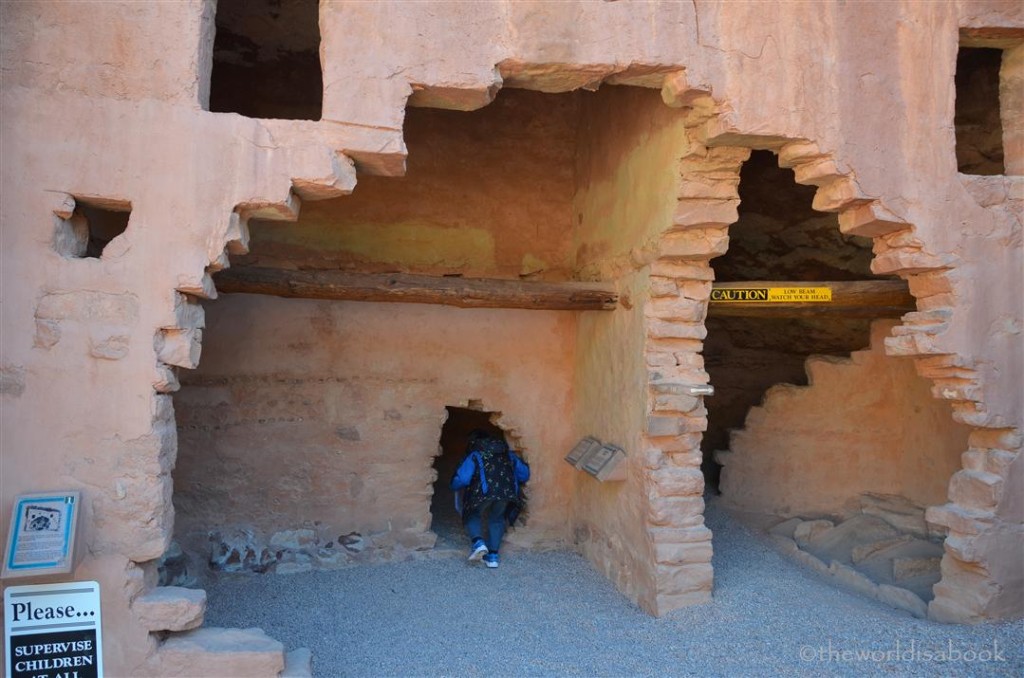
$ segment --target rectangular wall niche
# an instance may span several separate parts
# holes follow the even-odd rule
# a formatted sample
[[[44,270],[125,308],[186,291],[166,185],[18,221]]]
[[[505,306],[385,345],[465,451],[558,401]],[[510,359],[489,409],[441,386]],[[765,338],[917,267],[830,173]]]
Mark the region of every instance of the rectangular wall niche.
[[[955,78],[956,100],[954,120],[958,171],[965,174],[982,175],[1000,175],[1005,173],[1002,123],[1000,113],[1000,72],[1003,50],[989,47],[967,47],[961,46],[958,53]]]
[[[58,217],[54,241],[54,247],[58,253],[67,258],[100,258],[111,241],[126,231],[130,217],[131,205],[127,200],[75,198],[75,209],[67,219]]]
[[[320,37],[318,0],[219,0],[217,4],[214,48],[209,110],[213,112],[232,112],[254,118],[300,119],[319,120],[322,113],[322,72],[319,57]]]

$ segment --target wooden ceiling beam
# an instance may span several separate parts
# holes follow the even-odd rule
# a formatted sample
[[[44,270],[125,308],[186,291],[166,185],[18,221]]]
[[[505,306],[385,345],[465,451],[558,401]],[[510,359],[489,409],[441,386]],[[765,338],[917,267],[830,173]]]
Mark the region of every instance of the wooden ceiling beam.
[[[392,273],[376,274],[326,270],[314,271],[242,266],[227,269],[215,274],[214,281],[219,292],[264,294],[282,297],[358,301],[444,304],[465,308],[511,308],[545,310],[613,310],[619,303],[614,285],[603,283],[546,282],[499,279],[486,279]]]

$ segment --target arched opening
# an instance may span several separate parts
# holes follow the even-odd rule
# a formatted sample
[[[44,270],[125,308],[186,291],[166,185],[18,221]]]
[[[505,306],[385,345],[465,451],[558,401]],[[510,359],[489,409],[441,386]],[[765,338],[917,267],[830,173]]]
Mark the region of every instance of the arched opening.
[[[944,503],[950,477],[958,470],[970,429],[953,422],[949,405],[933,398],[927,381],[917,375],[910,361],[886,357],[883,342],[906,309],[864,308],[831,313],[826,305],[805,313],[765,309],[739,316],[712,302],[707,323],[706,364],[717,394],[706,402],[710,421],[703,443],[709,485],[720,491],[723,504],[757,516],[781,539],[789,539],[816,566],[869,592],[892,586],[915,595],[891,594],[891,601],[922,617],[940,575],[943,529],[924,520],[926,507]],[[718,282],[784,281],[811,286],[816,281],[870,280],[871,240],[841,234],[836,217],[811,209],[814,189],[795,185],[792,172],[778,167],[773,153],[756,150],[741,169],[739,221],[730,228],[730,251],[712,263]]]

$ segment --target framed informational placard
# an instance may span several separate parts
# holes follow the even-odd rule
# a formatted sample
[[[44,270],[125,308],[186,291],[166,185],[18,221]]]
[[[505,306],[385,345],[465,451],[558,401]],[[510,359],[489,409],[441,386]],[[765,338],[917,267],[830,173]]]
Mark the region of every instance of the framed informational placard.
[[[571,465],[578,469],[580,469],[589,455],[601,448],[602,443],[595,438],[588,436],[580,440],[576,445],[564,459]]]
[[[2,573],[3,578],[68,573],[73,569],[75,539],[80,503],[80,493],[76,491],[59,492],[21,495],[16,498],[12,514]]]
[[[8,587],[4,593],[5,638],[6,678],[103,678],[102,648],[102,628],[99,584],[94,581],[75,581],[65,583]]]

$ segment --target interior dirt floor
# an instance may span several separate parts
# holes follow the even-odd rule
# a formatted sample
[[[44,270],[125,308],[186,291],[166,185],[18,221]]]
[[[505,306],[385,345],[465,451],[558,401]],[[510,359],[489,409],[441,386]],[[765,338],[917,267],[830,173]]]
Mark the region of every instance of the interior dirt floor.
[[[286,576],[228,575],[208,584],[207,626],[258,626],[291,649],[308,646],[312,651],[315,676],[488,676],[875,675],[1018,676],[1024,674],[1024,621],[976,626],[950,626],[922,620],[842,589],[776,551],[766,536],[738,522],[710,499],[705,517],[714,534],[715,602],[679,610],[659,619],[646,615],[624,598],[578,554],[564,551],[530,552],[504,549],[501,567],[494,571],[466,561],[462,550],[444,549],[428,560]]]

